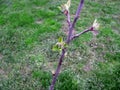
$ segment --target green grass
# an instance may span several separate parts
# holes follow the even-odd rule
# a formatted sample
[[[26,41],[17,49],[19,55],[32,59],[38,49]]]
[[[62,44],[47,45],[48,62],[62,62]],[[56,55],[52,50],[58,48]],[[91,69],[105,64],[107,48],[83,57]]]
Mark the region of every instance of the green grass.
[[[57,65],[59,54],[58,52],[53,52],[52,47],[57,41],[60,36],[66,37],[62,29],[64,29],[65,17],[58,9],[57,7],[62,4],[65,0],[59,1],[61,0],[31,0],[33,1],[27,0],[0,0],[0,60],[0,90],[48,90],[50,83],[52,79],[52,75],[51,71],[55,70]],[[64,60],[61,72],[56,83],[55,90],[115,90],[119,90],[120,86],[120,69],[119,71],[120,65],[120,27],[119,25],[120,21],[120,17],[119,13],[120,9],[120,0],[85,0],[85,4],[80,17],[76,25],[76,33],[82,31],[91,25],[96,17],[100,23],[99,36],[93,37],[92,33],[88,33],[83,35],[79,38],[72,42],[68,48],[67,55]],[[71,9],[72,21],[76,10],[79,0],[72,1]]]

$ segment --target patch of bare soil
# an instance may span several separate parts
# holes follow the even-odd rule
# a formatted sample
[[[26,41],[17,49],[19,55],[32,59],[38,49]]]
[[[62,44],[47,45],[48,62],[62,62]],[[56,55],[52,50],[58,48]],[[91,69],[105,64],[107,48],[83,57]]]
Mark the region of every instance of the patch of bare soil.
[[[87,63],[84,65],[83,70],[87,72],[93,70],[94,68],[94,64],[97,62],[104,62],[104,57],[106,52],[107,52],[104,44],[98,42],[97,40],[93,39],[91,42],[87,43],[89,46],[90,47],[88,51],[89,54],[88,57],[89,55],[88,59],[89,59]],[[96,49],[100,49],[99,53],[98,51],[97,53]],[[102,49],[102,50],[101,51],[101,49]]]
[[[0,69],[0,73],[1,75],[5,74],[4,70]]]
[[[31,70],[29,66],[25,66],[20,70],[21,74],[26,76],[30,74],[31,72]]]
[[[117,34],[120,34],[120,27],[116,26],[117,23],[119,26],[120,20],[120,15],[114,15],[112,16],[114,20],[112,24],[113,31]]]
[[[0,69],[0,79],[5,78],[7,78],[8,77],[6,72],[2,69]]]
[[[118,27],[113,26],[113,28],[112,26],[113,30],[116,34],[120,34],[120,29],[116,28]]]
[[[93,67],[91,63],[89,61],[83,68],[83,70],[87,72],[91,70],[92,70]]]
[[[0,54],[0,60],[4,57],[2,56],[4,55]]]
[[[67,25],[66,21],[64,21],[62,26],[61,30],[64,34],[68,35],[68,23]]]

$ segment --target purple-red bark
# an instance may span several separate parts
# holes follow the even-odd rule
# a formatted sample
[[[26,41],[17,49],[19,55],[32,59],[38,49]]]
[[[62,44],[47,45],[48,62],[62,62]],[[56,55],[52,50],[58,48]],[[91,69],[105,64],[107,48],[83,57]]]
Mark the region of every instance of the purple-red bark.
[[[80,2],[77,10],[76,13],[73,23],[69,26],[69,31],[66,43],[69,44],[70,41],[73,33],[72,33],[77,20],[78,20],[80,14],[84,3],[84,0],[81,0]]]
[[[71,23],[70,19],[70,15],[69,10],[67,14],[66,13],[67,18],[68,28],[68,32],[69,32],[67,37],[66,44],[68,44],[74,39],[85,33],[92,30],[91,29],[90,27],[89,29],[82,31],[84,32],[78,33],[80,34],[73,35],[73,30],[78,19],[80,15],[84,2],[84,0],[81,0],[79,4],[78,9],[77,9],[75,17],[72,23]],[[55,76],[54,74],[51,85],[49,89],[50,90],[54,90],[54,86],[60,71],[63,60],[65,55],[66,49],[66,48],[65,46],[62,50],[61,57],[60,55],[59,62],[57,68],[55,72]]]

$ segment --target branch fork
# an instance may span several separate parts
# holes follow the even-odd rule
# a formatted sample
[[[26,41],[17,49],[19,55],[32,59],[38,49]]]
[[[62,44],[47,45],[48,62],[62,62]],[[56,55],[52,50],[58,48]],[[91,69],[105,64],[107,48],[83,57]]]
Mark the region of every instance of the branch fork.
[[[90,31],[94,33],[92,34],[95,34],[96,35],[98,31],[97,30],[99,26],[99,23],[98,25],[96,18],[92,26],[89,28],[85,30],[84,30],[81,32],[77,34],[73,35],[73,31],[76,23],[80,16],[80,14],[84,4],[84,0],[81,0],[79,4],[74,18],[73,22],[71,22],[70,17],[70,13],[69,9],[71,1],[72,0],[68,0],[67,4],[63,4],[65,5],[61,6],[66,8],[63,8],[62,12],[63,11],[67,18],[68,28],[68,33],[66,41],[67,46],[72,40],[73,40],[81,35],[86,33]],[[50,90],[54,90],[55,83],[59,74],[63,60],[66,52],[67,47],[63,47],[65,48],[62,48],[62,52],[60,58],[59,57],[59,62],[57,68],[53,77],[51,85],[49,89]],[[62,8],[59,8],[61,9],[62,9]]]

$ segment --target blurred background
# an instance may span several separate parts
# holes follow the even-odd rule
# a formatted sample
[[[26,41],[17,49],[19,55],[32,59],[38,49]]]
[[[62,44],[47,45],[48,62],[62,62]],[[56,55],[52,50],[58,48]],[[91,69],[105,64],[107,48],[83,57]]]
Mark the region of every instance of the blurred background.
[[[52,79],[52,72],[56,69],[58,61],[59,56],[59,52],[53,52],[52,49],[53,45],[55,45],[57,41],[60,36],[64,37],[64,41],[66,39],[66,35],[67,27],[66,18],[57,7],[67,2],[67,0],[0,0],[0,90],[48,90]],[[97,19],[100,24],[99,33],[97,36],[93,36],[91,32],[85,34],[71,42],[69,48],[68,46],[67,54],[63,62],[62,67],[60,74],[56,83],[55,90],[120,90],[120,24],[120,0],[85,0],[85,3],[79,19],[75,27],[76,33],[78,33],[86,29],[92,25],[94,20]],[[76,10],[80,0],[71,0],[71,9],[70,7],[71,20],[73,20]]]

